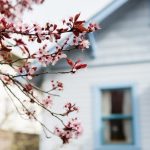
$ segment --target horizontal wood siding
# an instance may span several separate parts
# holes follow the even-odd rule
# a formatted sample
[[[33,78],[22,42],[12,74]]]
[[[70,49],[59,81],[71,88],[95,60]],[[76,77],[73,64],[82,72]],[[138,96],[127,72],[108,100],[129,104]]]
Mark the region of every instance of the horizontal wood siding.
[[[84,128],[84,133],[82,137],[67,148],[63,148],[66,150],[93,150],[93,144],[94,138],[93,130],[94,126],[93,119],[96,114],[94,114],[94,93],[92,87],[96,85],[122,84],[129,83],[134,84],[137,89],[137,101],[139,108],[139,110],[137,114],[140,118],[138,124],[140,128],[139,132],[141,145],[141,150],[150,150],[150,63],[147,62],[150,61],[150,5],[148,0],[142,0],[131,9],[127,10],[126,13],[122,14],[116,21],[111,24],[107,28],[103,27],[104,31],[100,31],[94,35],[96,38],[96,44],[97,48],[95,53],[96,59],[85,59],[90,66],[95,65],[95,67],[90,67],[86,70],[80,72],[74,75],[56,76],[47,77],[44,83],[44,88],[49,89],[49,80],[51,79],[60,80],[65,83],[65,89],[62,95],[62,99],[70,99],[76,103],[80,108],[80,118],[83,124]],[[52,146],[49,145],[59,145],[51,139],[49,140],[43,137],[41,144],[41,150],[53,150]],[[49,121],[49,115],[44,114],[44,120],[48,126],[55,122]],[[134,63],[138,61],[143,63]],[[108,64],[111,64],[106,67],[104,67]],[[110,65],[115,63],[117,65]]]
[[[96,42],[97,49],[95,53],[96,59],[92,62],[90,63],[95,64],[103,64],[118,63],[127,62],[132,60],[133,62],[135,61],[150,60],[150,3],[148,0],[144,0],[137,3],[131,10],[131,8],[114,21],[114,22],[105,28],[106,27],[102,27],[102,30],[95,34]]]
[[[98,115],[94,113],[94,95],[92,87],[96,85],[108,85],[122,84],[129,83],[134,84],[137,90],[137,101],[139,108],[138,114],[137,114],[140,118],[138,124],[140,128],[139,134],[140,134],[141,150],[149,150],[150,148],[150,92],[150,64],[148,63],[146,64],[139,64],[119,66],[89,68],[88,70],[82,71],[74,75],[69,75],[54,77],[55,80],[60,80],[65,83],[65,89],[62,95],[62,99],[70,99],[77,104],[80,108],[80,115],[79,115],[84,127],[84,132],[83,137],[75,142],[76,147],[75,150],[93,150],[92,141],[94,141],[93,129],[95,125],[93,124],[94,115]],[[51,142],[53,143],[51,138],[47,143],[47,139],[44,139],[40,146],[44,148],[40,150],[51,150],[49,146]],[[44,118],[48,125],[52,123],[49,119],[49,115],[45,115]],[[48,88],[49,78],[47,78],[43,87]],[[50,79],[53,79],[52,75]],[[88,148],[87,146],[88,143]]]

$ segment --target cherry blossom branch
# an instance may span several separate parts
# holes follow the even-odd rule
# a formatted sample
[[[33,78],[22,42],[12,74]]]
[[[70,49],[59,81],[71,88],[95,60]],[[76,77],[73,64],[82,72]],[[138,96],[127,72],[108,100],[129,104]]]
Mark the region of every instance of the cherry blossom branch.
[[[31,113],[27,108],[21,101],[12,91],[7,85],[8,84],[6,84],[1,80],[3,84],[13,96],[15,98],[16,98],[25,110],[26,112],[29,116],[29,117],[33,117],[35,121],[39,122],[41,125],[42,126],[48,131],[52,134],[55,134],[47,128],[44,124],[35,117],[34,113]]]
[[[34,95],[25,91],[23,85],[18,81],[12,78],[11,79],[16,86],[20,89],[21,92],[22,90],[22,94],[23,93],[32,100],[32,103],[36,103],[36,104],[44,109],[50,113],[50,114],[56,118],[65,126],[65,124],[63,122],[57,115],[64,116],[64,114],[60,114],[59,112],[59,114],[51,111],[44,106],[38,99],[37,101],[37,98],[33,96]],[[7,88],[8,88],[7,85],[8,84],[6,84],[2,81]],[[53,88],[52,90],[49,91],[52,91],[54,89],[55,89],[57,88]],[[10,89],[9,90],[10,92]],[[12,91],[11,92],[12,94]],[[15,96],[16,98],[16,95]]]
[[[63,91],[63,84],[59,81],[50,81],[51,88],[45,90],[35,86],[33,82],[32,84],[30,80],[36,77],[51,74],[63,74],[63,75],[76,73],[78,70],[83,69],[88,66],[80,61],[81,60],[74,61],[68,58],[67,53],[77,49],[82,51],[89,48],[90,43],[86,38],[86,34],[96,31],[99,27],[95,24],[85,25],[85,20],[79,20],[80,14],[76,14],[75,16],[61,22],[63,23],[62,27],[58,27],[56,24],[46,23],[42,26],[38,24],[27,25],[23,24],[17,25],[16,22],[21,19],[19,14],[22,14],[26,10],[32,10],[32,4],[42,4],[45,0],[17,0],[13,1],[5,0],[0,0],[0,65],[0,79],[7,93],[20,116],[25,116],[29,119],[33,119],[38,122],[43,128],[46,137],[48,137],[45,130],[60,137],[64,143],[68,143],[71,138],[78,137],[82,132],[82,127],[80,123],[77,118],[69,119],[69,115],[74,112],[78,112],[78,107],[74,104],[70,102],[64,105],[62,113],[52,111],[53,103],[54,103],[53,98],[55,96],[60,96],[51,92],[58,91]],[[36,109],[32,110],[29,109],[30,104],[32,107],[34,103],[39,108],[41,108],[47,112],[61,123],[62,127],[55,127],[54,131],[49,130],[49,128],[42,122],[38,118],[37,114]],[[55,65],[60,59],[65,59],[68,66],[68,71],[45,71],[38,73],[37,71],[40,65],[46,67],[50,65]],[[29,41],[31,43],[37,44],[38,47],[37,50],[33,52],[31,46],[28,45]],[[35,94],[36,91],[44,93],[44,98],[39,99]],[[60,42],[62,38],[62,34],[66,34],[71,32],[72,36],[69,36],[63,40],[64,42]],[[14,58],[13,52],[15,51],[23,54],[20,58]],[[51,47],[50,43],[55,43],[56,45],[55,51],[51,52],[50,47]],[[20,97],[14,92],[14,88],[24,96],[25,100]],[[15,102],[19,102],[19,104],[23,110],[21,112]],[[68,119],[68,122],[65,122],[63,118]],[[3,68],[8,68],[11,69],[7,71]]]

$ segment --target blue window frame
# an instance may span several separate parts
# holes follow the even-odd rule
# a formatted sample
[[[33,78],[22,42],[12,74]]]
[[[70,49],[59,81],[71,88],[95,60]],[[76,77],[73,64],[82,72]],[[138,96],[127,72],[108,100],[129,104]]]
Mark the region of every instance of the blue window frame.
[[[139,135],[140,135],[139,131],[138,112],[138,108],[137,95],[135,85],[129,84],[121,84],[117,85],[103,85],[105,86],[100,85],[94,86],[94,115],[94,138],[95,136],[94,143],[94,150],[140,150],[140,144]],[[112,94],[116,96],[120,92],[120,96],[125,93],[130,97],[126,98],[129,100],[127,105],[126,106],[130,105],[130,109],[131,110],[127,109],[126,113],[120,113],[116,106],[115,105],[113,109],[111,106],[111,114],[109,109],[109,111],[103,111],[103,109],[106,105],[107,110],[108,108],[108,101],[110,105],[110,101],[108,97],[112,96]],[[130,140],[125,140],[124,135],[127,131],[128,132],[128,136]],[[117,129],[119,134],[117,135],[118,134],[115,135],[112,131],[112,129],[116,130]],[[115,99],[111,97],[111,104],[112,105],[114,101],[116,103]],[[127,127],[128,126],[126,131],[123,131],[123,126],[125,126],[125,123]],[[114,124],[117,125],[116,128],[112,128]],[[104,103],[104,97],[107,97],[107,101],[106,99]],[[109,141],[107,137],[108,137],[108,133],[109,135]],[[116,137],[119,138],[117,142]],[[113,101],[112,103],[112,99],[114,99]],[[124,104],[120,104],[118,105],[122,105]],[[110,139],[111,136],[111,141]]]

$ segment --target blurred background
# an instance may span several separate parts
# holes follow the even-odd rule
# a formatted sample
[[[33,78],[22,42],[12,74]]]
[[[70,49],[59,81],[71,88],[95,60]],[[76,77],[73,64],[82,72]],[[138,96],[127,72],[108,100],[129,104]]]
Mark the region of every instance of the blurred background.
[[[57,137],[47,139],[38,124],[26,121],[21,119],[14,110],[5,94],[1,96],[0,109],[0,114],[1,118],[0,125],[1,128],[0,135],[1,150],[60,150],[58,149],[70,150],[150,150],[150,77],[150,4],[150,0],[144,0],[83,0],[69,1],[65,0],[61,1],[56,0],[54,1],[46,1],[44,5],[37,8],[31,13],[30,18],[28,13],[24,15],[25,22],[38,22],[43,23],[49,21],[59,23],[65,18],[81,12],[81,18],[86,19],[87,22],[95,22],[99,24],[102,29],[94,33],[88,35],[87,37],[91,44],[89,49],[83,52],[77,50],[67,56],[75,60],[79,58],[88,64],[88,68],[73,75],[65,75],[45,76],[36,80],[35,83],[44,88],[48,88],[50,79],[63,81],[65,89],[62,94],[62,98],[65,99],[71,100],[77,104],[80,108],[79,117],[83,125],[84,133],[79,139],[71,141],[70,145],[61,146],[61,142]],[[45,124],[52,127],[54,123],[49,117],[46,112],[41,112],[41,117]],[[62,59],[55,67],[51,67],[50,70],[63,70],[67,69]]]

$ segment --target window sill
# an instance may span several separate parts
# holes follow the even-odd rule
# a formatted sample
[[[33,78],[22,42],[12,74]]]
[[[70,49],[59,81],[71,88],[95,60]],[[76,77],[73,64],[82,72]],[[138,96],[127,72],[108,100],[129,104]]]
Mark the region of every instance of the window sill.
[[[140,150],[142,149],[138,147],[133,145],[132,146],[128,145],[118,145],[112,146],[114,145],[108,146],[110,145],[106,146],[102,146],[96,147],[95,148],[94,150]]]

